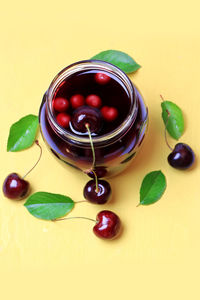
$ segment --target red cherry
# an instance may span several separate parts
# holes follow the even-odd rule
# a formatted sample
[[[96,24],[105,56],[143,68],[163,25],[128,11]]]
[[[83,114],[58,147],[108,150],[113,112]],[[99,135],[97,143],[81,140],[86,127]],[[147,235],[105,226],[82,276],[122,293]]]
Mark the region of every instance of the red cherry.
[[[22,177],[21,177],[16,173],[12,173],[8,175],[4,181],[3,186],[3,192],[6,197],[10,199],[20,200],[27,196],[30,190],[30,185],[28,181],[24,180],[25,177],[36,167],[40,160],[42,155],[42,149],[38,141],[39,140],[35,140],[35,144],[40,148],[40,154],[38,159],[32,168]]]
[[[111,122],[115,120],[118,116],[118,112],[116,108],[112,107],[104,106],[101,110],[102,115],[105,120],[109,122]]]
[[[88,124],[91,133],[97,133],[101,130],[102,126],[102,118],[101,114],[99,110],[93,107],[86,106],[82,106],[78,108],[73,112],[71,123],[73,129],[77,132],[75,133],[84,133],[88,132],[87,127],[86,129],[86,124]]]
[[[84,105],[85,99],[84,101],[84,96],[80,94],[76,94],[74,95],[70,98],[70,102],[72,106],[74,109],[79,107],[83,105]]]
[[[23,179],[16,173],[10,173],[6,178],[3,184],[3,192],[6,197],[10,199],[17,199],[15,200],[23,199],[28,194],[29,190],[29,182]]]
[[[182,143],[177,143],[174,148],[168,157],[168,163],[173,167],[177,169],[183,170],[188,168],[191,167],[195,160],[195,155],[193,151],[189,146],[189,145]]]
[[[71,118],[70,115],[69,115],[65,113],[59,113],[56,118],[59,125],[60,125],[65,128],[69,127],[69,123]]]
[[[59,98],[54,99],[53,106],[55,110],[59,112],[63,112],[67,110],[69,106],[69,103],[67,99],[59,97]]]
[[[97,222],[97,223],[93,228],[93,230],[94,234],[100,238],[107,239],[112,239],[116,238],[119,234],[120,233],[121,225],[120,218],[114,213],[111,211],[106,210],[99,212],[96,218]]]
[[[89,202],[97,204],[104,204],[108,202],[110,200],[111,196],[112,193],[110,184],[107,181],[103,180],[98,180],[98,192],[96,189],[96,184],[95,180],[91,180],[85,185],[83,193],[86,200],[87,199]]]
[[[100,84],[103,85],[108,83],[109,82],[111,78],[106,74],[104,73],[99,73],[101,72],[95,74],[95,81]]]
[[[100,108],[102,104],[101,98],[97,95],[93,94],[89,95],[86,97],[86,104],[93,107],[98,108]]]

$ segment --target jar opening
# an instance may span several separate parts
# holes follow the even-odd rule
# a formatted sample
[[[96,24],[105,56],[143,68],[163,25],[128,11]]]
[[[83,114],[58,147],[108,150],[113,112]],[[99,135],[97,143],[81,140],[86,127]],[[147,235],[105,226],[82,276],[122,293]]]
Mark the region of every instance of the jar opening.
[[[72,133],[62,127],[57,123],[55,115],[53,111],[53,100],[56,92],[67,79],[74,75],[84,71],[92,71],[92,70],[109,73],[110,75],[115,77],[126,90],[127,96],[130,100],[130,105],[128,113],[126,118],[113,130],[106,133],[106,134],[94,136],[93,139],[93,143],[96,145],[104,142],[109,143],[123,135],[133,123],[135,120],[137,115],[138,107],[137,97],[136,96],[134,87],[132,83],[128,77],[122,70],[115,66],[109,63],[103,61],[93,60],[88,60],[75,63],[67,67],[60,72],[53,80],[50,85],[49,89],[47,90],[46,97],[47,116],[51,125],[56,133],[61,136],[65,140],[67,140],[77,144],[89,144],[90,142],[88,136],[83,136]]]

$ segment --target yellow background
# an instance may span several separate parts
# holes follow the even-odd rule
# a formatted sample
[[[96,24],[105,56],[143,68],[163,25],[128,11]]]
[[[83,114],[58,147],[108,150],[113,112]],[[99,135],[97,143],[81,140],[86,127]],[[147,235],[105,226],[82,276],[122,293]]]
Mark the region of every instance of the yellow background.
[[[147,139],[141,152],[130,168],[122,174],[110,180],[114,193],[113,201],[103,207],[114,211],[119,214],[124,225],[124,230],[121,238],[110,242],[103,241],[93,236],[91,223],[81,220],[54,223],[42,221],[31,216],[23,206],[23,202],[16,202],[0,197],[0,299],[7,299],[132,299],[200,299],[199,283],[200,253],[200,206],[199,183],[200,178],[198,156],[200,141],[199,129],[200,125],[200,91],[199,86],[200,76],[200,42],[199,1],[172,0],[164,1],[126,0],[119,2],[112,0],[86,1],[31,1],[19,0],[2,2],[0,13],[0,54],[1,112],[0,145],[1,151],[0,174],[1,184],[8,173],[15,171],[22,175],[31,167],[38,157],[38,150],[36,146],[19,153],[6,153],[6,145],[10,125],[23,116],[32,113],[37,114],[42,96],[54,76],[64,67],[73,62],[88,58],[101,51],[108,49],[116,49],[124,51],[131,55],[143,67],[130,78],[137,84],[143,95],[149,108],[150,116],[150,125]],[[181,140],[191,145],[197,156],[197,163],[192,170],[184,172],[178,171],[170,167],[166,160],[169,150],[165,144],[161,117],[160,94],[179,105],[184,113],[186,128]],[[34,191],[46,191],[67,194],[77,201],[83,199],[82,190],[88,178],[68,168],[61,166],[47,150],[40,136],[44,152],[41,162],[28,178]],[[139,188],[145,173],[159,169],[163,170],[167,178],[167,189],[161,200],[152,206],[135,208],[139,198]],[[77,204],[71,215],[80,215],[94,218],[101,207],[85,203]],[[175,145],[175,141],[169,138],[171,145]]]

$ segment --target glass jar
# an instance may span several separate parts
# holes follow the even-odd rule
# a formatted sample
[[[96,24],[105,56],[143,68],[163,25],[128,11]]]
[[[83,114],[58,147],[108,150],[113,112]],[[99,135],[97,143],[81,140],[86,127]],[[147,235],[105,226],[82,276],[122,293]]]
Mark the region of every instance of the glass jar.
[[[93,141],[95,152],[95,168],[96,172],[99,177],[109,177],[117,174],[127,167],[135,157],[143,142],[146,133],[148,122],[148,110],[139,91],[132,83],[126,74],[119,68],[107,62],[95,60],[79,61],[71,65],[62,70],[53,80],[43,98],[39,113],[40,127],[43,138],[47,146],[54,155],[62,162],[86,173],[90,172],[93,161],[91,146],[90,141],[88,136],[79,136],[64,129],[58,124],[54,115],[52,102],[56,91],[63,82],[67,82],[67,78],[83,70],[97,70],[101,72],[106,72],[116,77],[125,87],[130,99],[130,107],[129,112],[125,120],[114,130],[103,135],[93,137]]]

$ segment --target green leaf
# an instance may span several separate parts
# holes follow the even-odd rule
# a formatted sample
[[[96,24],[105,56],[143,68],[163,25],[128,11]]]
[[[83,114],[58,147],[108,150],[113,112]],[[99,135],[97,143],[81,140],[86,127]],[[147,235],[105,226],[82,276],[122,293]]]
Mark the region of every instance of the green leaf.
[[[22,118],[17,122],[12,125],[10,129],[7,145],[7,151],[16,152],[28,148],[34,143],[39,123],[38,121],[38,117],[30,114]]]
[[[170,101],[164,101],[161,103],[162,111],[162,117],[165,125],[168,132],[174,139],[178,140],[181,136],[183,134],[184,128],[184,121],[182,112],[180,108],[174,103]]]
[[[71,211],[74,206],[74,201],[70,198],[66,196],[63,195],[44,192],[38,192],[33,194],[29,197],[24,205],[31,214],[36,217],[42,219],[49,220],[53,220],[63,216],[69,212]]]
[[[123,52],[115,50],[108,50],[106,51],[100,52],[100,53],[92,57],[91,59],[100,60],[108,62],[118,67],[126,73],[130,73],[134,72],[140,68],[141,66],[134,61],[129,55]]]
[[[163,194],[166,188],[166,180],[164,175],[160,170],[158,171],[154,171],[147,174],[144,178],[141,185],[140,192],[140,205],[147,205],[152,204],[159,200]]]

